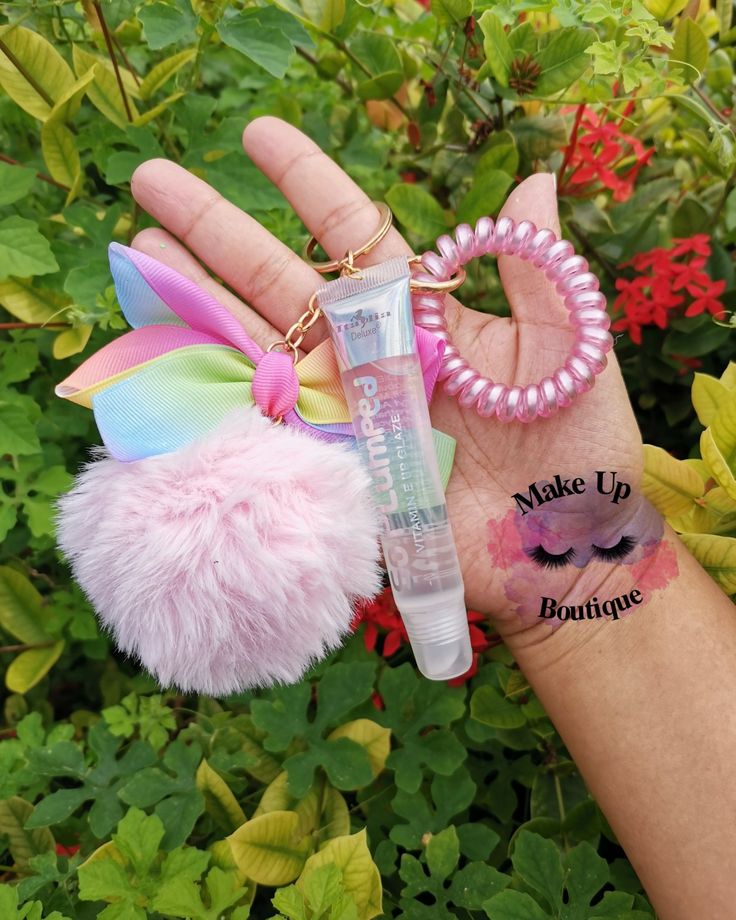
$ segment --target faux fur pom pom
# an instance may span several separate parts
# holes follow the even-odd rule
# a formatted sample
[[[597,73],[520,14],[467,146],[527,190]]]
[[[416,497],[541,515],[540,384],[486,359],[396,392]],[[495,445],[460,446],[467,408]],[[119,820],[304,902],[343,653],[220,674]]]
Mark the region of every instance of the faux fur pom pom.
[[[257,409],[245,407],[227,418],[214,432],[180,450],[125,464],[105,455],[82,470],[71,492],[61,498],[57,538],[78,580],[121,649],[139,659],[162,685],[218,696],[248,688],[298,680],[313,663],[338,646],[349,630],[355,601],[375,595],[380,585],[376,519],[368,492],[369,481],[355,452],[270,422]]]

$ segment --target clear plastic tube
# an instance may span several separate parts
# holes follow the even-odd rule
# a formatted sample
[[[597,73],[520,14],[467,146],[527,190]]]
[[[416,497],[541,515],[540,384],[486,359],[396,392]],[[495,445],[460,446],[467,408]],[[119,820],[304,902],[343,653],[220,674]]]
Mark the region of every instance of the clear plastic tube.
[[[410,272],[405,259],[395,259],[369,269],[360,269],[360,277],[343,277],[319,290],[318,303],[328,320],[361,458],[372,477],[374,499],[381,518],[381,546],[397,606],[404,622],[419,669],[429,679],[444,680],[465,674],[472,662],[463,583],[438,467],[420,361],[417,352],[409,288]]]

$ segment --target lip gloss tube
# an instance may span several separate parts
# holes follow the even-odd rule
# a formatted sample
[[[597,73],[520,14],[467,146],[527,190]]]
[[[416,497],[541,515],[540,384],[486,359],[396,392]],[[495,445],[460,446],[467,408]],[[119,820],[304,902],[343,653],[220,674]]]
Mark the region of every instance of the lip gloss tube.
[[[317,300],[329,324],[361,459],[371,476],[373,497],[380,517],[382,552],[397,606],[405,625],[419,670],[429,679],[445,680],[465,674],[472,664],[472,658],[463,583],[438,466],[420,361],[417,350],[410,294],[410,271],[405,259],[397,258],[329,283],[318,291]]]

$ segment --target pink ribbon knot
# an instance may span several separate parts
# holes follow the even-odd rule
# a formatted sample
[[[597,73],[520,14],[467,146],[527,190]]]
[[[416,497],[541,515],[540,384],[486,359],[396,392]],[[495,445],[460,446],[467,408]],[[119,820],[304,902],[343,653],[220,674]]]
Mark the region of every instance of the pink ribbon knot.
[[[252,396],[264,415],[274,419],[281,419],[294,408],[299,394],[299,384],[292,357],[289,353],[276,351],[264,353],[257,364],[252,384]]]

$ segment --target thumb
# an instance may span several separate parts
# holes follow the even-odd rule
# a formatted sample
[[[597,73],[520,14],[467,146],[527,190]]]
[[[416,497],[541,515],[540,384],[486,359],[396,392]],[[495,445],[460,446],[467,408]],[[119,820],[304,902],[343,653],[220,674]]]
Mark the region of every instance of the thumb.
[[[514,317],[517,321],[538,324],[565,325],[570,321],[561,296],[555,291],[555,285],[547,280],[543,272],[532,263],[511,255],[502,255],[497,259],[502,284]],[[499,217],[509,217],[517,223],[523,220],[532,221],[539,229],[550,228],[558,237],[560,232],[555,179],[552,173],[538,173],[527,178],[511,193],[500,212]]]

